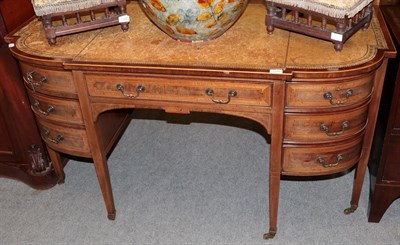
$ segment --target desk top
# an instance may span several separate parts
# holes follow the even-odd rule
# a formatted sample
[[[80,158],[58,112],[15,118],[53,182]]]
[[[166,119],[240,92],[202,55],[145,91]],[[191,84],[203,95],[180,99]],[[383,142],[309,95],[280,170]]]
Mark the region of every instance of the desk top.
[[[239,69],[265,71],[272,69],[335,69],[362,64],[371,60],[376,56],[378,50],[388,48],[383,32],[375,13],[370,28],[366,31],[360,31],[347,41],[342,52],[334,52],[333,43],[282,30],[277,28],[271,36],[266,33],[264,18],[266,13],[266,7],[261,4],[249,4],[243,15],[233,27],[220,37],[214,40],[200,43],[186,43],[173,40],[151,23],[141,10],[137,3],[132,2],[127,7],[127,12],[131,18],[130,29],[126,32],[122,32],[119,26],[110,27],[82,33],[59,37],[55,46],[49,47],[41,22],[36,18],[13,35],[21,37],[16,40],[16,48],[26,54],[36,57],[63,60],[69,63],[89,63],[158,66],[191,67],[204,67],[222,69]]]

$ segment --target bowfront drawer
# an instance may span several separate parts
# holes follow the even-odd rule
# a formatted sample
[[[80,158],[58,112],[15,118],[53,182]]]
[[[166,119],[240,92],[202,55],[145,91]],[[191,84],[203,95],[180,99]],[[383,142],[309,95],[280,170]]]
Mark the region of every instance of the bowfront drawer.
[[[285,116],[285,121],[284,138],[286,142],[295,141],[303,141],[307,142],[314,141],[335,141],[350,137],[365,128],[367,122],[368,110],[368,104],[366,104],[361,107],[348,111],[340,113],[331,113],[309,114],[306,115],[302,114],[289,114]]]
[[[291,107],[324,107],[345,106],[358,103],[370,96],[373,87],[374,75],[372,72],[371,74],[361,77],[351,79],[339,80],[335,80],[331,82],[297,82],[288,84],[286,91],[286,106]]]
[[[77,100],[69,99],[56,99],[52,97],[42,95],[38,93],[34,93],[28,89],[28,93],[31,104],[31,107],[37,116],[42,117],[56,121],[62,122],[66,122],[79,124],[83,124],[83,120],[82,115],[80,108],[79,102]]]
[[[283,153],[283,163],[282,168],[283,174],[297,175],[300,176],[321,175],[337,173],[344,171],[352,167],[359,159],[361,153],[362,139],[362,135],[350,142],[334,145],[323,145],[316,147],[307,145],[303,146],[299,145],[284,146]]]
[[[252,83],[248,82],[244,83],[239,82],[215,80],[168,77],[128,76],[121,75],[87,74],[86,79],[89,92],[91,96],[137,100],[150,100],[179,101],[201,103],[211,103],[240,105],[271,106],[271,95],[272,85],[268,83]]]
[[[76,98],[78,94],[74,85],[72,74],[71,72],[55,70],[45,69],[30,65],[21,62],[20,66],[22,74],[26,87],[34,91],[46,94],[63,97]]]
[[[79,128],[63,126],[51,123],[47,121],[43,120],[37,120],[39,125],[39,129],[42,137],[45,142],[52,148],[58,151],[73,155],[89,156],[90,151],[89,147],[86,133],[84,128]]]

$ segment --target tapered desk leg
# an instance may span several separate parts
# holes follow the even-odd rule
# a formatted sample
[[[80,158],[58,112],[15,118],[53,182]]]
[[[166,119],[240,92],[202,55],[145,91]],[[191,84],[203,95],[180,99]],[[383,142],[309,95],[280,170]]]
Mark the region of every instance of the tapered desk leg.
[[[276,91],[276,95],[281,95],[279,96],[274,96],[273,103],[274,104],[273,111],[272,124],[273,132],[271,135],[270,160],[269,179],[269,207],[270,223],[269,232],[264,234],[263,239],[271,239],[276,235],[277,231],[278,208],[279,202],[279,198],[281,175],[282,153],[283,135],[278,132],[283,132],[284,110],[285,100],[285,96],[283,96],[285,92],[285,81],[284,81],[274,83],[274,91]],[[264,127],[268,130],[267,126]]]
[[[354,212],[357,209],[365,174],[367,168],[371,150],[372,146],[372,142],[374,137],[375,127],[377,119],[380,102],[381,94],[383,87],[386,71],[388,59],[385,59],[379,69],[378,68],[374,82],[374,92],[372,96],[371,103],[368,113],[368,121],[363,143],[361,156],[358,164],[357,165],[355,176],[353,191],[351,202],[351,206],[343,211],[346,215]]]
[[[57,183],[60,184],[64,183],[65,181],[65,174],[63,170],[63,164],[59,153],[53,150],[52,148],[48,147],[47,146],[47,150],[53,166],[56,173],[58,177],[58,179]]]
[[[89,138],[89,142],[91,149],[93,162],[98,180],[100,186],[107,211],[107,215],[109,220],[115,220],[116,215],[110,178],[109,172],[106,155],[105,151],[102,146],[102,138],[100,135],[100,131],[99,127],[97,123],[87,123],[87,130]]]
[[[92,157],[94,164],[95,169],[98,180],[106,207],[107,212],[107,216],[109,220],[115,220],[116,214],[114,203],[111,183],[106,155],[103,145],[102,140],[103,140],[100,133],[101,130],[97,122],[93,122],[95,123],[90,123],[90,126],[87,125],[87,131],[90,139],[89,143],[91,147]]]
[[[111,184],[108,167],[106,158],[104,154],[105,153],[100,152],[99,153],[93,154],[93,159],[96,172],[101,189],[106,207],[108,216],[107,214],[108,219],[113,220],[115,220],[116,215]]]
[[[279,201],[280,179],[280,173],[272,172],[270,173],[269,202],[269,207],[270,223],[269,232],[264,234],[263,237],[265,239],[273,239],[277,232],[277,223],[278,209]]]
[[[91,104],[89,100],[89,95],[85,86],[85,79],[83,74],[81,71],[73,72],[75,85],[77,88],[78,94],[80,97],[80,104],[84,118],[87,135],[92,157],[94,163],[95,169],[105,204],[107,209],[108,219],[113,220],[115,219],[116,215],[111,184],[107,162],[106,154],[105,150],[103,146],[103,140],[101,136],[101,129],[98,124],[96,116],[92,114]]]
[[[357,164],[359,165],[356,170],[354,183],[353,188],[352,199],[351,197],[350,207],[345,209],[343,213],[347,215],[352,213],[355,212],[358,207],[361,191],[362,186],[366,167],[360,166],[361,163],[362,165],[361,161]]]

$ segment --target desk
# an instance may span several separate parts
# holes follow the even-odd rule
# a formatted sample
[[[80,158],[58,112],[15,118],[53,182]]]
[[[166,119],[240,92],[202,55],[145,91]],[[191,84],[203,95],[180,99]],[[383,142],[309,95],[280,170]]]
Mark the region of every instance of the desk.
[[[132,20],[130,30],[124,33],[115,27],[57,38],[57,45],[49,47],[40,23],[36,20],[9,36],[8,41],[16,44],[11,50],[20,63],[29,96],[44,140],[47,144],[56,171],[63,181],[63,167],[60,161],[60,153],[92,158],[102,191],[109,219],[115,219],[115,209],[107,163],[107,156],[129,120],[129,114],[122,109],[142,108],[159,109],[172,113],[206,112],[227,114],[251,119],[262,125],[271,136],[270,175],[269,191],[270,227],[264,238],[271,238],[276,234],[280,183],[281,176],[312,176],[334,174],[357,168],[350,208],[344,212],[352,213],[357,207],[368,160],[388,58],[396,55],[389,35],[378,9],[368,31],[358,33],[346,43],[341,53],[335,53],[331,43],[277,29],[273,35],[267,35],[264,22],[265,6],[257,4],[250,4],[238,22],[220,38],[204,43],[183,43],[172,40],[154,26],[142,13],[137,4],[131,2],[126,9]]]

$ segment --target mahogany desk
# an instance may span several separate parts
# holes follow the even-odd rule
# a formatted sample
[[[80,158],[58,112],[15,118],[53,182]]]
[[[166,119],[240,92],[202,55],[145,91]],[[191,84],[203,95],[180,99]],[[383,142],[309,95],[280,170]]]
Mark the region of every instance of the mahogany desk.
[[[183,43],[172,40],[154,26],[142,13],[136,3],[128,4],[127,12],[131,17],[130,31],[123,33],[118,26],[58,38],[55,47],[49,47],[40,22],[36,19],[8,37],[13,55],[19,60],[28,93],[44,140],[47,144],[54,167],[63,182],[64,175],[59,153],[91,158],[94,164],[103,195],[109,219],[114,219],[116,214],[107,162],[107,154],[118,139],[130,118],[124,109],[140,108],[161,109],[167,112],[187,114],[193,111],[227,114],[251,119],[262,125],[271,136],[269,200],[270,216],[270,229],[264,238],[272,238],[277,230],[277,221],[280,181],[282,175],[297,176],[311,176],[335,174],[357,167],[350,208],[344,213],[352,213],[357,207],[371,147],[385,71],[388,59],[395,56],[393,45],[379,10],[375,14],[371,27],[365,32],[360,32],[347,41],[341,53],[335,53],[331,43],[277,29],[273,35],[267,35],[264,22],[266,8],[259,4],[250,4],[238,22],[220,38],[204,43]]]

